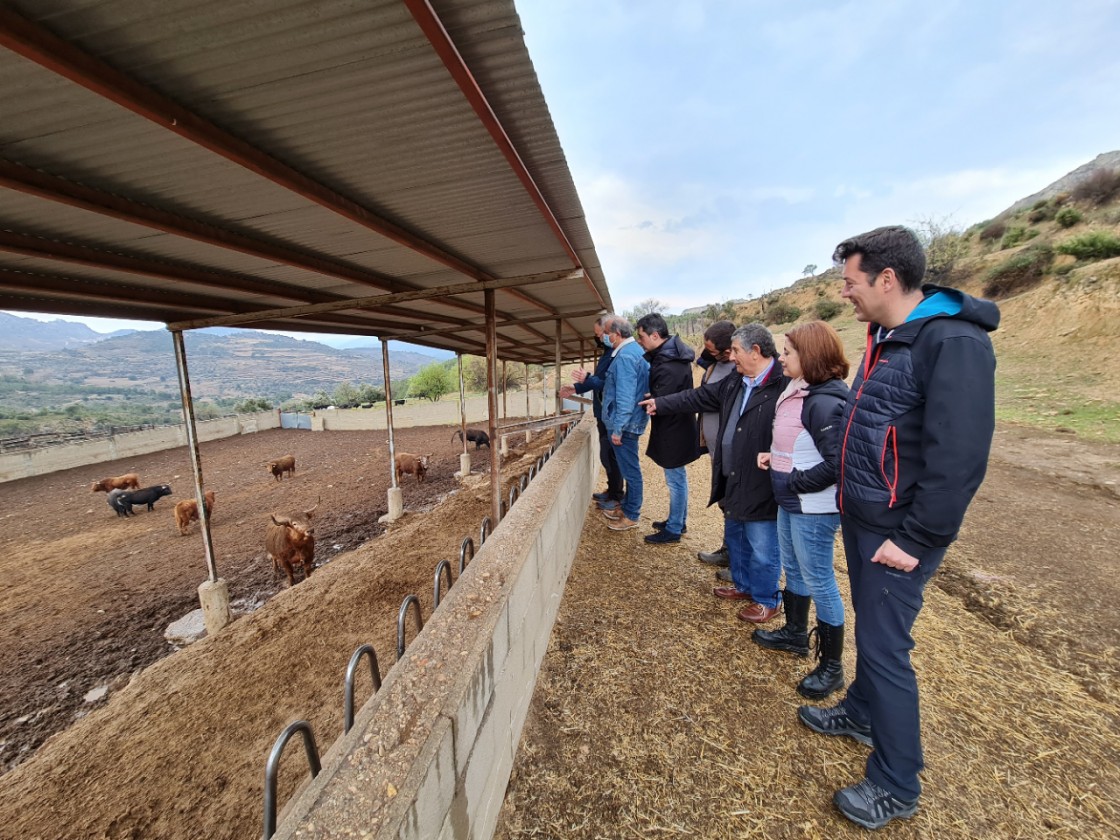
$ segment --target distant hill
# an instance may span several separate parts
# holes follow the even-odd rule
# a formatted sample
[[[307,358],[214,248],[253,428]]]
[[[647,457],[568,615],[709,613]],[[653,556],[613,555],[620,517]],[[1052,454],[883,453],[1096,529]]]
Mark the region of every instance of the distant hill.
[[[0,376],[24,381],[28,392],[46,388],[63,398],[66,385],[85,390],[145,389],[177,392],[177,379],[171,334],[162,330],[126,331],[110,336],[93,331],[83,324],[61,321],[45,322],[0,313]],[[319,390],[330,392],[342,382],[383,384],[380,345],[355,349],[337,349],[315,342],[250,330],[215,328],[185,334],[187,360],[194,397],[203,399],[289,396],[309,396]],[[423,353],[394,349],[390,357],[392,379],[406,379],[437,358]]]

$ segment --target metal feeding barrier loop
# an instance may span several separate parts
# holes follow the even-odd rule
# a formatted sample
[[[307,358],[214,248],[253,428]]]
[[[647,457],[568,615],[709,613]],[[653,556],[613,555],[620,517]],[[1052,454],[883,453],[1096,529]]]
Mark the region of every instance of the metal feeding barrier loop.
[[[461,545],[459,555],[459,575],[462,575],[469,560],[473,559],[475,551],[474,542],[470,536],[464,538]],[[466,555],[469,547],[469,557]]]
[[[524,474],[521,478],[518,485],[519,495],[525,491],[528,486],[531,476],[530,474]]]
[[[275,742],[266,764],[265,777],[263,832],[263,840],[269,840],[276,831],[276,778],[279,761],[288,742],[295,733],[299,732],[302,736],[312,778],[319,774],[321,767],[317,748],[310,724],[305,720],[298,720],[288,725]]]
[[[435,569],[433,595],[433,612],[439,606],[441,591],[441,573],[446,572],[447,589],[449,590],[453,585],[452,571],[450,562],[442,559]]]
[[[507,510],[512,507],[515,501],[519,498],[520,493],[518,485],[515,485],[510,488],[508,499]]]
[[[527,475],[529,482],[534,478],[536,468],[535,464],[530,465]]]
[[[354,720],[354,680],[357,667],[362,657],[368,656],[374,693],[381,689],[381,680],[376,653],[372,645],[364,644],[355,650],[350,659],[345,673],[344,688],[344,736],[352,728]]]
[[[420,602],[416,595],[410,594],[403,600],[398,616],[397,631],[397,649],[398,661],[402,658],[406,648],[405,641],[405,621],[410,606],[414,606],[416,633],[419,634],[423,627],[423,621]]]
[[[485,543],[486,539],[491,532],[492,524],[490,517],[488,516],[483,519],[480,527],[479,546]]]

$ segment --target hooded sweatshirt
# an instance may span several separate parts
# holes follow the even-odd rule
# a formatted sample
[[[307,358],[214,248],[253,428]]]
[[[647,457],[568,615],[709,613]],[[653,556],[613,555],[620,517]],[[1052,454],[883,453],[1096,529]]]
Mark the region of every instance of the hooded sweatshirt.
[[[946,288],[923,285],[925,299],[913,311],[906,322],[890,330],[873,323],[868,325],[867,348],[843,412],[838,501],[841,513],[871,531],[884,535],[920,561],[930,550],[948,546],[957,536],[966,509],[984,477],[994,428],[994,353],[988,333],[998,327],[1000,314],[996,304]]]

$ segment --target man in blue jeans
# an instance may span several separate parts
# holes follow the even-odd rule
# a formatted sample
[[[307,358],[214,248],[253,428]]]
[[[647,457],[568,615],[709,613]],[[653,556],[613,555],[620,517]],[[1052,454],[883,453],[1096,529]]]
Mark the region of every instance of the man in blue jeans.
[[[758,466],[758,453],[770,451],[777,399],[790,381],[782,371],[772,334],[762,324],[752,323],[733,331],[731,343],[731,358],[738,374],[685,391],[643,401],[648,414],[719,411],[720,422],[712,454],[712,488],[709,504],[718,502],[724,513],[724,527],[733,585],[716,587],[712,593],[722,599],[747,602],[737,615],[742,620],[757,624],[771,620],[781,612],[780,576],[781,568],[776,522],[777,508],[769,473]]]
[[[679,543],[686,526],[688,503],[688,484],[685,466],[700,457],[699,437],[696,416],[690,413],[653,417],[646,455],[663,469],[669,494],[669,510],[665,520],[653,522],[653,532],[645,536],[644,541],[653,544]],[[648,313],[637,321],[637,341],[646,352],[645,357],[649,363],[649,395],[656,397],[691,389],[693,385],[692,364],[696,353],[678,337],[670,334],[666,321],[659,313]]]
[[[638,402],[649,389],[649,366],[642,349],[634,339],[632,326],[626,319],[616,316],[608,324],[606,334],[612,345],[612,360],[607,371],[603,390],[602,419],[608,431],[618,465],[625,482],[625,491],[619,508],[603,510],[603,514],[610,522],[608,526],[612,531],[623,531],[638,527],[644,489],[638,453],[638,439],[645,430],[648,420],[647,414],[638,407]]]
[[[856,622],[856,676],[840,704],[830,708],[801,706],[797,715],[814,732],[848,737],[872,746],[863,781],[837,791],[833,802],[848,819],[871,830],[916,814],[921,788],[918,775],[923,766],[917,681],[910,660],[912,627],[923,605],[924,588],[939,567],[984,476],[994,429],[994,353],[988,334],[999,325],[997,306],[952,289],[922,284],[927,260],[917,236],[905,227],[885,227],[848,239],[837,247],[833,260],[843,268],[842,297],[851,301],[858,320],[868,323],[866,351],[843,413],[838,504]]]

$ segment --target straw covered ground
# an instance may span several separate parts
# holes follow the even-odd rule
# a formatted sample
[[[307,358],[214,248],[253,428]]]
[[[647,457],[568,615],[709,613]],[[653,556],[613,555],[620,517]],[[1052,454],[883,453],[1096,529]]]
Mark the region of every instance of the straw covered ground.
[[[796,722],[796,684],[807,662],[756,647],[731,605],[711,597],[712,570],[695,560],[695,551],[719,546],[719,513],[703,508],[709,484],[706,459],[691,466],[689,532],[679,546],[653,547],[641,541],[651,519],[663,519],[668,505],[663,480],[649,468],[642,530],[614,535],[591,513],[536,690],[497,836],[501,838],[741,837],[840,838],[866,836],[832,809],[834,789],[860,779],[868,749],[852,741],[815,735]],[[921,809],[915,818],[880,832],[885,837],[989,838],[1114,838],[1120,815],[1120,711],[1114,697],[1120,668],[1116,654],[1120,510],[1116,493],[1120,450],[1006,426],[999,430],[988,478],[969,514],[960,540],[927,593],[913,657],[922,693],[926,768]],[[836,567],[847,600],[843,553],[838,544]],[[848,674],[855,672],[852,646],[845,657]]]

